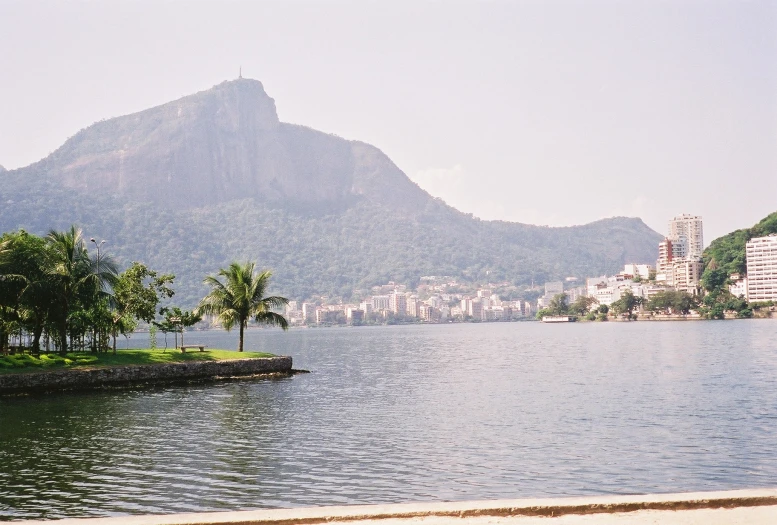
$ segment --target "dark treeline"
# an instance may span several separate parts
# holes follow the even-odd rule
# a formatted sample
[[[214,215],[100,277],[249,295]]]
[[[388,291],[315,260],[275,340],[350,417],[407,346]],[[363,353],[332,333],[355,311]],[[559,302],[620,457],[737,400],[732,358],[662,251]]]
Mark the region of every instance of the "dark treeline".
[[[26,348],[33,354],[54,350],[63,355],[70,351],[106,351],[112,345],[115,352],[117,335],[132,333],[140,321],[153,322],[160,299],[174,296],[171,286],[175,276],[171,274],[160,274],[135,261],[121,273],[112,257],[102,252],[95,239],[85,240],[80,229],[73,226],[65,231],[52,231],[43,238],[21,230],[0,236],[0,354],[17,349],[10,344],[16,339],[17,347]]]

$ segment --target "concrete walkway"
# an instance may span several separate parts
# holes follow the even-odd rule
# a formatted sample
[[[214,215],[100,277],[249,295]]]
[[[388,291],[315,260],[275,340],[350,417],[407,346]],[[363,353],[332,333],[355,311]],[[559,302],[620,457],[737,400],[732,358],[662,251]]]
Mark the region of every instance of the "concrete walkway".
[[[72,519],[54,521],[54,525],[282,525],[322,523],[360,525],[407,525],[412,524],[439,525],[453,523],[464,525],[506,524],[517,525],[643,525],[650,524],[715,525],[732,524],[777,525],[777,489],[750,490],[632,496],[615,496],[456,502],[322,507],[249,511],[132,516],[108,518]],[[52,525],[52,521],[39,522],[27,521],[25,525],[46,523]]]

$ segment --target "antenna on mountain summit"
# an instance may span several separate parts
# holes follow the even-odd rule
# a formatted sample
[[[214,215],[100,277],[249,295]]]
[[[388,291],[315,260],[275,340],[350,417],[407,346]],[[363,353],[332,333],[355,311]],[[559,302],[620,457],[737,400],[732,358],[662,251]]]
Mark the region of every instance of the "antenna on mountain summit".
[[[239,79],[242,79],[242,66],[240,66],[239,71]]]

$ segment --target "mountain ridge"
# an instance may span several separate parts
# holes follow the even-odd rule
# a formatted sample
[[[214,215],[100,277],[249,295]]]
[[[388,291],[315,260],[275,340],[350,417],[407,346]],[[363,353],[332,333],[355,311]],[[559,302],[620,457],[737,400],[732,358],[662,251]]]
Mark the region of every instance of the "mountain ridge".
[[[178,206],[194,207],[246,197],[304,203],[327,201],[336,202],[359,196],[378,202],[382,196],[400,207],[422,202],[426,193],[402,173],[380,149],[360,141],[352,141],[300,125],[280,122],[273,99],[267,95],[261,82],[249,78],[222,82],[214,87],[139,112],[99,121],[77,133],[51,154],[27,168],[59,173],[65,186],[83,191],[108,191],[134,199],[173,203]],[[375,163],[382,164],[381,175],[391,175],[388,186],[374,171]]]
[[[180,296],[190,306],[202,291],[201,278],[233,260],[251,258],[276,271],[276,285],[289,296],[303,298],[318,294],[348,296],[352,291],[390,280],[412,280],[427,274],[451,275],[470,280],[496,278],[520,283],[614,272],[625,262],[653,262],[660,236],[637,218],[609,218],[578,226],[550,227],[503,221],[487,221],[459,211],[425,192],[375,146],[278,120],[275,103],[257,80],[239,79],[139,112],[101,121],[80,131],[42,161],[1,174],[0,203],[6,203],[0,222],[2,230],[22,228],[37,234],[79,223],[93,236],[111,239],[111,249],[120,261],[143,260],[162,271],[176,272],[185,289]]]

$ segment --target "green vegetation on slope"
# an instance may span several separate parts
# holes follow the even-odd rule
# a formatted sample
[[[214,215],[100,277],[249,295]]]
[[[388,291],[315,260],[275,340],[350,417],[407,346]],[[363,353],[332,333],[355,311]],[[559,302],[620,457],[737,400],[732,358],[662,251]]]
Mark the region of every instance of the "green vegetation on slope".
[[[274,357],[274,354],[258,352],[245,352],[241,353],[227,350],[207,350],[203,352],[196,351],[184,353],[174,350],[169,351],[159,350],[119,350],[116,354],[108,353],[74,352],[63,356],[56,354],[42,354],[38,356],[26,355],[16,355],[0,356],[0,374],[38,371],[43,370],[68,369],[160,364],[197,361],[216,361],[249,358],[257,358]]]
[[[703,317],[711,319],[724,319],[727,312],[736,312],[737,317],[748,318],[753,316],[753,309],[757,310],[759,305],[749,303],[742,298],[736,297],[729,291],[730,275],[736,273],[743,275],[747,274],[746,257],[746,242],[753,238],[765,236],[777,232],[777,211],[766,217],[757,224],[750,228],[737,230],[714,240],[704,252],[703,257],[705,268],[702,274],[701,283],[706,293],[699,308],[699,312]]]
[[[777,232],[777,212],[773,212],[753,227],[737,230],[714,240],[704,252],[705,269],[718,268],[725,271],[727,276],[733,273],[746,274],[746,263],[745,244],[752,238],[765,236]]]
[[[427,205],[410,213],[358,199],[348,203],[320,203],[302,207],[251,198],[220,203],[196,209],[181,209],[128,201],[114,196],[96,194],[86,198],[61,186],[53,176],[8,173],[0,185],[0,202],[15,201],[0,215],[0,231],[21,228],[38,233],[79,223],[88,235],[109,240],[104,249],[123,265],[135,260],[143,261],[150,267],[176,275],[176,303],[190,309],[209,291],[202,283],[203,276],[236,260],[256,260],[260,267],[273,270],[272,291],[295,300],[321,295],[349,298],[356,292],[392,280],[412,285],[423,275],[449,275],[467,282],[508,281],[522,286],[572,276],[583,277],[619,271],[624,263],[653,261],[660,236],[637,219],[615,218],[575,227],[553,228],[494,221],[481,221],[451,208],[438,199],[429,199]]]

